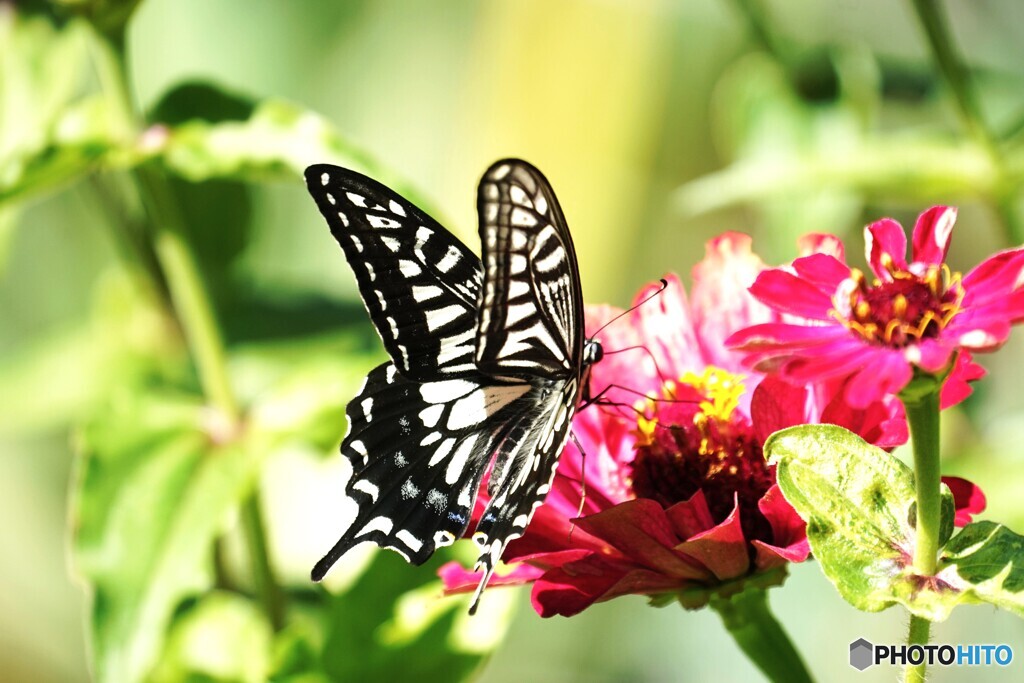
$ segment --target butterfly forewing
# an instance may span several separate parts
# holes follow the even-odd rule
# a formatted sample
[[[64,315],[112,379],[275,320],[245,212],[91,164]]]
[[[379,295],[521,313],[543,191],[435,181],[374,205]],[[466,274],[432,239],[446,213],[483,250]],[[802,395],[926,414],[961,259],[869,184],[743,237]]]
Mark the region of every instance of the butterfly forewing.
[[[574,250],[565,220],[553,191],[544,176],[529,164],[515,159],[497,162],[485,174],[479,187],[478,208],[485,275],[480,297],[479,331],[476,340],[476,363],[482,371],[497,375],[513,373],[559,378],[578,373],[582,342],[581,315],[582,302]]]
[[[419,382],[476,373],[473,355],[475,347],[478,292],[482,274],[478,258],[428,215],[383,185],[356,172],[328,165],[315,165],[306,170],[307,185],[355,273],[360,294],[385,347],[402,374]]]
[[[313,569],[317,581],[343,553],[364,540],[392,549],[418,564],[465,533],[481,482],[490,465],[489,502],[473,536],[481,549],[478,567],[484,571],[472,609],[509,541],[521,535],[547,492],[570,426],[583,374],[582,298],[572,241],[553,191],[539,171],[522,161],[506,160],[493,165],[481,182],[478,198],[484,258],[483,263],[429,216],[381,184],[352,171],[322,164],[306,169],[307,184],[355,272],[361,296],[392,360],[374,369],[346,412],[351,428],[341,446],[352,467],[344,492],[356,507],[355,518],[329,553]]]

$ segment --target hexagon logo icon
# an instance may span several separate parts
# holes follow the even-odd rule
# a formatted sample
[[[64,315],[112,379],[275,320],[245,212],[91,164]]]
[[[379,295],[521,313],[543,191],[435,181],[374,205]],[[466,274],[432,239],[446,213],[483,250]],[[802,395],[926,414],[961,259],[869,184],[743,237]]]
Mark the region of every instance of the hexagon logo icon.
[[[860,638],[850,644],[850,653],[849,657],[850,665],[860,671],[863,671],[873,665],[873,645],[864,638]]]

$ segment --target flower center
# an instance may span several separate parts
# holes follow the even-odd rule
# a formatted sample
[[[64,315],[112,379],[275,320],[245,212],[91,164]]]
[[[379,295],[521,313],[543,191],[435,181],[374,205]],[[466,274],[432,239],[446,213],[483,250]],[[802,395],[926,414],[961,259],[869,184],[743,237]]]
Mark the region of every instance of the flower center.
[[[833,316],[841,323],[870,342],[901,348],[924,338],[935,338],[959,312],[964,295],[960,273],[951,273],[947,266],[931,266],[921,275],[896,268],[890,255],[882,254],[882,264],[891,275],[891,281],[874,280],[870,285],[861,271],[854,268],[834,296]]]
[[[774,475],[765,460],[749,420],[736,409],[744,390],[743,378],[716,367],[709,367],[700,375],[685,373],[677,382],[666,382],[661,397],[648,400],[638,421],[637,453],[630,466],[630,484],[636,496],[653,499],[667,507],[690,498],[702,490],[715,523],[720,523],[731,513],[738,498],[741,524],[748,539],[771,540],[771,529],[756,505],[774,481]],[[698,401],[678,398],[683,393],[680,384],[701,397]]]

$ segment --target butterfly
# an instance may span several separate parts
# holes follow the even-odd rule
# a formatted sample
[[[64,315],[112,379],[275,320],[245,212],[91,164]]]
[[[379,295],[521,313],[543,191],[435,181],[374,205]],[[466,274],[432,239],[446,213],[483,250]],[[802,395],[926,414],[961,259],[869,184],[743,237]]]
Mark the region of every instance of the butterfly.
[[[483,478],[488,471],[488,502],[471,538],[480,548],[475,570],[484,572],[471,604],[471,614],[508,543],[522,534],[548,492],[578,404],[587,393],[590,366],[604,355],[599,342],[585,339],[582,292],[576,256],[566,221],[548,180],[535,168],[522,160],[506,159],[492,164],[479,183],[477,202],[482,260],[427,214],[389,188],[354,171],[330,165],[310,165],[305,174],[309,190],[354,271],[362,300],[391,360],[373,369],[346,410],[349,428],[340,449],[353,466],[344,493],[356,505],[356,518],[310,574],[318,582],[345,552],[366,540],[395,551],[416,565],[465,534]]]

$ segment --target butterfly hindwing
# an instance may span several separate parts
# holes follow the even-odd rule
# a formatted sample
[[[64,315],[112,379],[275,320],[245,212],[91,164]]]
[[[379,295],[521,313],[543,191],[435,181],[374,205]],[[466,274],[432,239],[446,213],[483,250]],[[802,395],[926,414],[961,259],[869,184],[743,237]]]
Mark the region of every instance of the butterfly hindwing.
[[[578,372],[582,341],[582,302],[574,249],[563,214],[554,193],[545,177],[531,165],[519,160],[505,160],[494,164],[484,175],[478,191],[478,208],[485,277],[480,296],[479,328],[476,343],[476,362],[481,371],[491,374],[517,373],[553,378],[567,377]]]
[[[506,437],[516,420],[506,418],[503,413],[519,414],[517,403],[533,389],[527,383],[497,383],[483,376],[419,383],[404,378],[390,362],[372,369],[363,388],[346,409],[350,430],[342,444],[342,452],[352,465],[352,473],[346,485],[346,495],[357,503],[356,517],[330,553],[318,563],[312,574],[317,581],[344,552],[365,540],[395,550],[417,565],[427,560],[437,547],[451,544],[465,532],[482,477],[497,444]]]
[[[306,170],[307,186],[354,271],[362,299],[386,349],[400,371],[412,380],[425,381],[476,373],[473,355],[475,347],[478,293],[482,276],[479,259],[451,234],[420,209],[379,183],[356,172],[329,165],[314,165]]]

